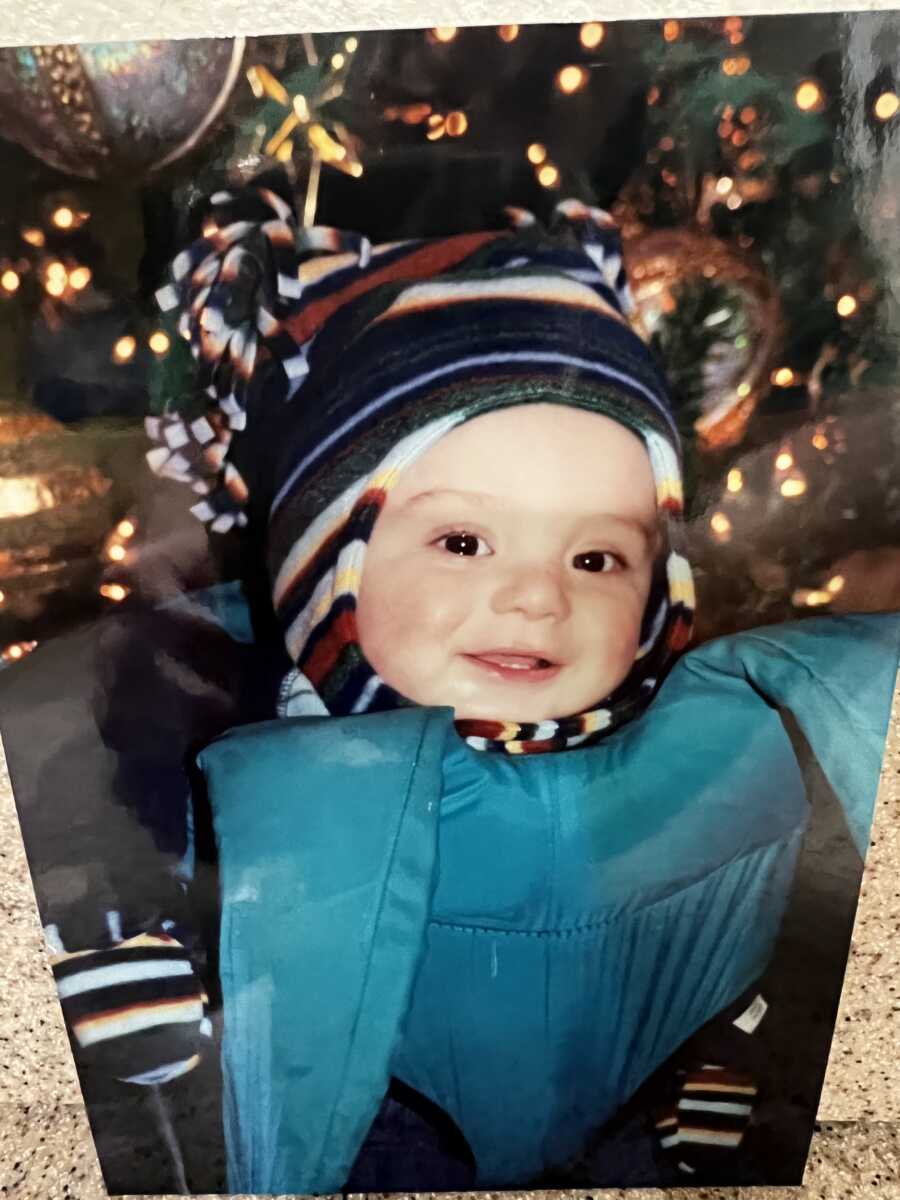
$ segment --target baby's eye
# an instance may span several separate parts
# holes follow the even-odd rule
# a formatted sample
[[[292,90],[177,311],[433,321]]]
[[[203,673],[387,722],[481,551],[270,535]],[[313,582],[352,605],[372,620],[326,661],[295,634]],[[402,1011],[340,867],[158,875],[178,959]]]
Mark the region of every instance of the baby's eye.
[[[455,532],[443,536],[437,540],[449,553],[461,556],[480,556],[491,553],[490,548],[484,540],[476,535],[464,532]]]
[[[621,557],[608,551],[592,551],[577,555],[573,558],[573,565],[578,569],[598,573],[608,573],[626,565]]]

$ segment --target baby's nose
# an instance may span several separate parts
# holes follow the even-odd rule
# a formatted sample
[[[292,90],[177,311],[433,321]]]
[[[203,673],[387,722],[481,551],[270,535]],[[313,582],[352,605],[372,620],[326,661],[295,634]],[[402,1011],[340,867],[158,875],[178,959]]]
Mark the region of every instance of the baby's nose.
[[[530,619],[540,619],[551,617],[558,619],[569,614],[569,604],[563,580],[559,571],[553,567],[537,564],[511,571],[497,588],[494,595],[494,609],[499,613],[518,611]]]

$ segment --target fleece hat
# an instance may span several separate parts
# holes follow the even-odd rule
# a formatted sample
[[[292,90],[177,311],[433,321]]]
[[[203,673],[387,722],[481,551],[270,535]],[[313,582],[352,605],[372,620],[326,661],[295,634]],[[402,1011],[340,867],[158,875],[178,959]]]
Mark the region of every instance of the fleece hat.
[[[360,235],[322,227],[299,228],[291,201],[263,182],[213,196],[204,236],[177,256],[158,298],[162,310],[174,312],[196,362],[196,390],[147,422],[152,470],[190,484],[198,497],[191,511],[216,533],[247,525],[262,540],[274,607],[291,658],[333,716],[381,710],[409,703],[378,676],[359,648],[355,614],[367,543],[390,488],[406,466],[460,423],[493,410],[533,402],[565,404],[610,417],[633,431],[646,447],[654,477],[663,536],[634,666],[626,681],[588,711],[538,723],[462,720],[456,726],[472,746],[521,754],[585,744],[635,715],[649,702],[668,660],[689,641],[693,609],[692,577],[681,547],[682,497],[679,445],[666,380],[653,354],[628,323],[632,308],[618,229],[608,213],[571,199],[558,204],[546,229],[524,210],[509,208],[510,229],[374,245]]]

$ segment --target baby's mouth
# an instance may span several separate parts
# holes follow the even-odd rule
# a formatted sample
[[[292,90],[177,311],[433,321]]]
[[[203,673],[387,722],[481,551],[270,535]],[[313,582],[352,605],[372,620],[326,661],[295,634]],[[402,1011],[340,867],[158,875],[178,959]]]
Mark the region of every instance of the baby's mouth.
[[[468,653],[463,655],[467,660],[501,678],[524,682],[544,682],[559,672],[562,665],[539,655],[517,651],[491,650],[486,652]]]

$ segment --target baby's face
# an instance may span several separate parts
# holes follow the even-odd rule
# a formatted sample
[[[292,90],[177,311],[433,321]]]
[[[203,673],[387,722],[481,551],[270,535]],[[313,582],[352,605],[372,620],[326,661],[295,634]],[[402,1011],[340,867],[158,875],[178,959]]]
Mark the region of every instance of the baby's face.
[[[390,491],[367,548],[357,613],[360,645],[366,658],[386,683],[417,704],[454,707],[457,717],[533,721],[576,714],[605,697],[626,677],[634,661],[659,538],[654,482],[647,453],[638,437],[611,419],[581,410],[543,402],[502,409],[463,423],[405,469]]]

